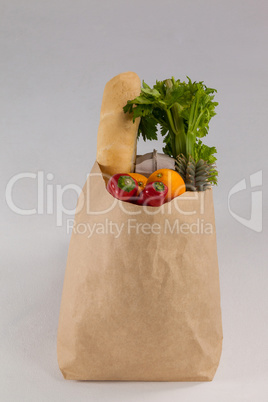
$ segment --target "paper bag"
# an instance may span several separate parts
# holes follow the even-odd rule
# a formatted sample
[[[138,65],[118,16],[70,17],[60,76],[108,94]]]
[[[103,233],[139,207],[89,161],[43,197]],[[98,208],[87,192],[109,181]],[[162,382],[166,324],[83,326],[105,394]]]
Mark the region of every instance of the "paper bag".
[[[69,250],[60,311],[57,346],[59,366],[65,379],[84,380],[168,381],[212,381],[220,359],[222,344],[222,331],[218,266],[212,190],[198,193],[187,192],[158,208],[141,206],[117,200],[107,192],[98,164],[96,162],[79,198]]]

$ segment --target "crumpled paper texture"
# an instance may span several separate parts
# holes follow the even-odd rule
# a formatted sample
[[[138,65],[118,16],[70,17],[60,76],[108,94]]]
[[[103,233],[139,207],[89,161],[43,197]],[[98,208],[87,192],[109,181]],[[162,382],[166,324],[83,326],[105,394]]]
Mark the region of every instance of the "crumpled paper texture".
[[[213,379],[220,360],[222,345],[222,329],[218,262],[212,189],[201,193],[187,192],[159,208],[139,206],[114,199],[106,190],[99,166],[96,161],[79,198],[69,250],[63,289],[58,331],[57,348],[59,366],[65,379],[82,380],[169,381],[209,381]]]

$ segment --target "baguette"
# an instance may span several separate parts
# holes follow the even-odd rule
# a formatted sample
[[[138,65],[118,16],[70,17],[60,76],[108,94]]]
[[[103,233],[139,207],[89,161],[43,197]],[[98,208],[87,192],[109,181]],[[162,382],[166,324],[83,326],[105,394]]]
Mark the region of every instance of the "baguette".
[[[126,173],[133,172],[135,164],[137,143],[137,133],[140,119],[136,119],[133,124],[132,115],[128,113],[124,113],[123,108],[126,104],[128,100],[137,97],[140,93],[141,87],[141,83],[137,74],[133,72],[125,72],[114,77],[105,85],[100,115],[100,121],[98,130],[97,145],[97,159],[105,179],[117,173]]]

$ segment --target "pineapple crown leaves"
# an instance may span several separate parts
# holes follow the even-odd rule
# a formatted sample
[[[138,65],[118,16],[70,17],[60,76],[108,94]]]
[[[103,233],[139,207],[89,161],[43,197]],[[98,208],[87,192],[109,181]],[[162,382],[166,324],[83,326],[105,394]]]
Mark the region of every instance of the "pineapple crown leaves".
[[[216,171],[214,163],[209,163],[201,158],[196,162],[190,155],[188,159],[182,154],[177,157],[176,162],[176,168],[177,172],[181,175],[185,182],[187,190],[194,191],[204,191],[208,188],[217,183],[217,178],[218,172]]]

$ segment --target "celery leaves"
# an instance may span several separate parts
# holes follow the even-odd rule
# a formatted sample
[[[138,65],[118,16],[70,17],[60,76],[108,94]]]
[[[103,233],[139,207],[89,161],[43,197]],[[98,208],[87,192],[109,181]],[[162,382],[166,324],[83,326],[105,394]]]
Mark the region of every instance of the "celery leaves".
[[[208,134],[210,120],[216,114],[215,109],[218,103],[214,101],[214,95],[217,90],[206,87],[203,82],[192,82],[188,76],[188,82],[172,79],[157,82],[152,88],[144,82],[139,96],[127,102],[123,109],[125,113],[133,113],[133,122],[137,117],[141,117],[139,128],[139,134],[146,140],[157,140],[157,126],[160,125],[161,134],[164,138],[165,147],[162,149],[165,153],[175,158],[179,155],[184,154],[188,159],[190,155],[196,161],[203,159],[209,163],[213,163],[217,160],[214,154],[216,151],[215,147],[210,148],[203,144],[201,140],[196,140]]]

